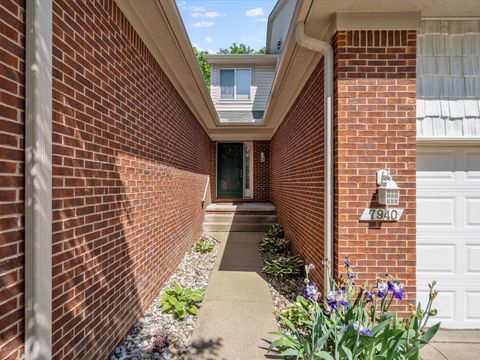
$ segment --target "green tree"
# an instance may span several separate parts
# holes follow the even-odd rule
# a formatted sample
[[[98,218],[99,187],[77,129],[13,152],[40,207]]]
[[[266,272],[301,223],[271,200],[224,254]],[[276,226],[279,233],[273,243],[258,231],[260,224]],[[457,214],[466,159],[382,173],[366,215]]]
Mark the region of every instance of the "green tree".
[[[238,44],[234,42],[229,48],[220,48],[219,52],[217,53],[222,54],[264,54],[266,53],[266,49],[265,47],[258,50],[256,50],[247,45],[242,43]]]
[[[203,50],[199,50],[195,47],[193,47],[194,53],[196,57],[197,61],[198,64],[202,73],[206,84],[209,89],[210,87],[210,67],[208,63],[206,61],[204,56],[208,54],[208,52]]]

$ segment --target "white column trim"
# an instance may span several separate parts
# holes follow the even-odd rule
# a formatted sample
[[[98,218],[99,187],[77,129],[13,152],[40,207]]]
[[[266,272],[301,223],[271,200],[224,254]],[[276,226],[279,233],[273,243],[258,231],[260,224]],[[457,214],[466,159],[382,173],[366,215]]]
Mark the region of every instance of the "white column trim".
[[[26,5],[26,36],[25,133],[25,359],[52,359],[52,0],[27,0]]]

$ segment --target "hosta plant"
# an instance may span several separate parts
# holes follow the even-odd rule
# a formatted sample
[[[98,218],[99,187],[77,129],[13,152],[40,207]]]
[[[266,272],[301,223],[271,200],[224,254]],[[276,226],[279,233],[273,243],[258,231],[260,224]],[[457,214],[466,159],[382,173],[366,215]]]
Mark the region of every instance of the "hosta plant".
[[[272,224],[270,228],[266,233],[265,236],[269,238],[283,238],[284,236],[284,232],[283,227],[279,224]]]
[[[259,248],[261,252],[269,252],[273,254],[277,254],[286,252],[288,250],[289,246],[289,241],[286,239],[282,237],[265,237],[259,244]]]
[[[174,281],[173,287],[166,289],[161,302],[163,312],[170,313],[179,319],[183,319],[188,315],[186,314],[196,315],[198,311],[197,305],[202,301],[205,290],[201,289],[192,290],[191,288],[183,288],[178,282]]]
[[[434,288],[435,282],[430,283],[430,295],[425,310],[420,305],[404,318],[399,317],[396,312],[390,310],[391,305],[404,299],[405,293],[403,283],[388,274],[385,279],[378,279],[374,286],[357,286],[354,281],[355,275],[347,258],[344,263],[346,275],[337,283],[330,277],[330,290],[326,296],[321,296],[315,284],[309,281],[308,272],[313,268],[313,264],[306,268],[306,289],[296,304],[301,312],[300,316],[309,318],[299,325],[296,321],[298,314],[293,317],[287,312],[279,315],[284,328],[275,334],[279,337],[271,343],[270,350],[291,359],[369,360],[419,359],[419,350],[433,338],[439,328],[439,323],[427,329],[426,325],[430,317],[436,315],[436,310],[432,308],[432,304],[438,293]]]
[[[288,257],[280,257],[276,259],[267,259],[263,268],[263,272],[272,276],[277,279],[281,280],[288,276],[292,276],[301,275],[303,270],[304,263],[302,259],[298,256],[292,256]]]
[[[194,248],[195,251],[203,254],[211,251],[214,249],[215,245],[214,243],[208,240],[199,240],[195,243]]]

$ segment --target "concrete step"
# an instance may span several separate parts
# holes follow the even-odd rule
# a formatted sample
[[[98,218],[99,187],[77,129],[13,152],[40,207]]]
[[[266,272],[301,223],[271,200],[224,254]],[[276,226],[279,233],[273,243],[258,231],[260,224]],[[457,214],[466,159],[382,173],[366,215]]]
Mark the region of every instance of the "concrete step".
[[[234,212],[234,213],[243,212],[251,213],[256,212],[260,212],[262,213],[267,212],[275,213],[276,209],[274,205],[269,203],[247,203],[237,204],[219,203],[215,203],[207,206],[206,210],[208,214],[209,213],[219,212],[223,213]]]
[[[207,232],[266,232],[270,227],[272,223],[219,223],[203,222],[203,230]]]
[[[231,214],[224,214],[206,213],[204,221],[206,223],[223,223],[221,224],[229,223],[227,224],[236,223],[275,223],[277,220],[277,215],[245,215],[233,213]]]

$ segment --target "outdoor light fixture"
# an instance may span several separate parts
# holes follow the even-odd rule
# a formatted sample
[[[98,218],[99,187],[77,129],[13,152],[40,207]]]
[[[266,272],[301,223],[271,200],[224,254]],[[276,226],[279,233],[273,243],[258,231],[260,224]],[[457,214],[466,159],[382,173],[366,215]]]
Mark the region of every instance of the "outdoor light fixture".
[[[261,152],[260,156],[260,160],[262,163],[266,161],[266,157],[265,152]]]
[[[378,198],[378,203],[384,205],[398,205],[400,196],[400,190],[398,186],[394,180],[393,180],[389,170],[387,169],[382,169],[377,171]]]

